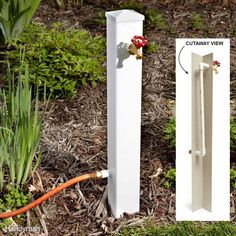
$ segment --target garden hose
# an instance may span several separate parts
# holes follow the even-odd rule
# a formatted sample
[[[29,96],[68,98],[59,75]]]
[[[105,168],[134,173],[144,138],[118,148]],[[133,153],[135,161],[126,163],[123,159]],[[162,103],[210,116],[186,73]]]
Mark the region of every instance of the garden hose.
[[[51,197],[57,194],[64,189],[73,185],[79,182],[91,179],[96,179],[107,178],[109,174],[107,170],[101,170],[103,171],[99,171],[86,174],[76,177],[66,182],[51,190],[36,200],[25,206],[21,208],[14,211],[8,212],[0,213],[0,219],[2,219],[16,216],[22,214],[35,207],[39,205]]]

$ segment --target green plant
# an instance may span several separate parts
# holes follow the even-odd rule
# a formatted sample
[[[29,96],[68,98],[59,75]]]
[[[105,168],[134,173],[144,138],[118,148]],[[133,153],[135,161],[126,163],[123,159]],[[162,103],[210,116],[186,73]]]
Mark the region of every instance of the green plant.
[[[232,169],[234,168],[230,169],[230,184],[232,188],[236,188],[236,169]]]
[[[18,187],[24,185],[32,169],[37,167],[41,158],[39,157],[34,165],[33,162],[40,138],[42,122],[39,116],[38,87],[36,87],[36,94],[33,102],[32,89],[29,83],[29,74],[28,65],[22,62],[18,72],[18,76],[17,85],[15,85],[15,76],[8,72],[8,90],[4,89],[0,89],[0,99],[1,103],[0,110],[0,189],[2,190],[5,178],[3,177],[10,175],[8,182],[11,181],[12,185]]]
[[[145,12],[145,8],[143,4],[142,3],[135,0],[128,0],[128,1],[121,4],[121,9],[129,9],[134,10],[140,13],[144,13]]]
[[[236,227],[234,223],[232,222],[218,222],[210,223],[206,224],[206,223],[183,222],[178,222],[174,224],[157,225],[153,222],[149,223],[145,224],[147,225],[136,227],[126,227],[119,232],[118,236],[158,236],[156,235],[165,236],[177,236],[175,235],[182,236],[227,236],[236,235]]]
[[[16,188],[12,185],[7,185],[6,188],[7,190],[3,197],[4,198],[0,198],[0,211],[3,212],[9,210],[13,211],[24,206],[28,203],[30,202],[32,194],[29,192],[25,194],[24,192]]]
[[[8,184],[10,185],[7,185],[5,190],[6,190],[2,197],[0,199],[0,212],[5,212],[9,210],[13,211],[24,206],[30,202],[31,200],[32,195],[31,192],[24,193],[24,192],[16,188],[12,185]],[[5,229],[9,227],[12,223],[13,221],[10,219],[4,219],[0,220],[0,229]],[[21,215],[16,216],[19,218],[23,216]]]
[[[174,168],[170,168],[169,170],[163,173],[163,174],[165,178],[164,187],[169,188],[167,189],[173,188],[175,187],[176,173],[176,169]]]
[[[23,44],[25,48],[25,59],[30,66],[30,76],[31,82],[41,84],[45,82],[47,91],[51,93],[53,97],[59,97],[61,98],[70,97],[74,95],[78,86],[83,85],[90,84],[95,87],[98,82],[105,82],[105,69],[104,65],[105,59],[105,42],[104,38],[99,36],[95,37],[91,36],[87,31],[70,28],[71,29],[65,29],[65,24],[55,23],[50,29],[41,24],[31,24],[27,30],[22,36],[18,44],[14,45],[16,49],[5,53],[5,57],[9,59],[12,64],[16,65],[16,69],[19,63],[18,56]]]
[[[231,148],[235,148],[236,146],[236,123],[234,118],[232,117],[231,116],[230,123],[230,146]]]
[[[230,33],[231,37],[235,37],[236,35],[236,25],[234,24],[233,23],[230,27]]]
[[[164,130],[164,139],[168,141],[170,143],[169,146],[171,148],[175,148],[176,144],[176,135],[175,137],[176,129],[176,122],[175,118],[171,118],[166,124]],[[233,117],[231,117],[230,122],[230,145],[231,149],[236,147],[236,123]]]
[[[60,8],[64,9],[65,7],[69,8],[80,5],[83,5],[84,0],[55,0],[56,5]]]
[[[198,13],[193,13],[192,18],[192,27],[195,29],[200,30],[204,30],[206,27],[205,21],[202,15]]]
[[[159,50],[160,46],[154,41],[150,41],[147,46],[147,52],[153,54],[151,53],[155,53]]]
[[[169,28],[170,28],[168,23],[166,19],[162,13],[161,13],[157,10],[153,8],[148,8],[150,9],[147,9],[145,13],[147,17],[147,21],[150,26],[153,27],[154,27],[160,30],[169,30]]]
[[[169,147],[171,148],[175,148],[176,144],[176,120],[175,118],[171,118],[166,124],[164,130],[164,139],[168,141],[169,143]]]
[[[64,8],[65,6],[65,1],[63,0],[55,0],[56,3],[59,8]]]
[[[0,231],[2,229],[6,229],[7,228],[12,224],[12,220],[8,219],[3,219],[1,220],[0,221]]]
[[[106,24],[106,22],[105,11],[98,11],[96,19],[95,18],[96,23],[102,26],[105,26]]]
[[[0,28],[4,37],[7,42],[11,42],[15,39],[19,37],[19,36],[23,31],[26,25],[29,24],[34,14],[40,3],[40,0],[1,0],[0,3]]]

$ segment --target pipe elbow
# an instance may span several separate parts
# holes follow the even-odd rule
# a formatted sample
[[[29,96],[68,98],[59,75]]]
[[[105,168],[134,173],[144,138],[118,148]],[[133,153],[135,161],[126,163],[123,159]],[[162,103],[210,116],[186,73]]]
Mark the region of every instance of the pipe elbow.
[[[200,151],[195,151],[195,155],[199,157],[204,157],[206,154],[206,148],[202,148],[202,150]]]
[[[201,154],[198,156],[203,157],[206,155],[206,150],[207,149],[203,148]]]
[[[209,64],[201,62],[199,67],[201,71],[202,70],[207,69],[209,68]]]

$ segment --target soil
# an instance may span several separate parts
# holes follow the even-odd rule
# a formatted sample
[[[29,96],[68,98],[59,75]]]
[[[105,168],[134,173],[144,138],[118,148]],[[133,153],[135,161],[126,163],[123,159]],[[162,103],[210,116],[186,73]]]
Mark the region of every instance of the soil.
[[[48,231],[50,235],[106,235],[115,234],[123,227],[141,225],[147,220],[152,220],[158,224],[169,223],[175,223],[175,189],[167,189],[163,187],[164,178],[162,172],[175,166],[175,153],[163,138],[163,128],[170,117],[174,116],[175,90],[175,38],[196,37],[204,37],[231,38],[231,100],[232,114],[236,115],[236,34],[235,30],[236,8],[232,1],[225,5],[214,3],[217,1],[203,1],[208,5],[200,3],[183,4],[184,1],[163,1],[157,5],[154,1],[141,1],[145,6],[157,8],[166,18],[169,23],[168,31],[145,26],[144,34],[150,40],[154,40],[160,47],[157,53],[151,54],[146,53],[143,62],[142,130],[141,167],[141,208],[140,213],[125,216],[119,219],[114,219],[111,215],[107,205],[106,180],[88,181],[67,189],[40,206],[41,213],[35,214],[45,222],[44,232]],[[44,158],[41,165],[30,181],[37,189],[37,194],[43,194],[55,186],[71,178],[87,172],[106,168],[107,161],[106,106],[106,84],[100,84],[95,88],[87,87],[79,88],[76,96],[71,101],[61,100],[51,101],[45,117],[45,125],[41,144],[43,149]],[[97,12],[117,9],[119,1],[90,1],[84,1],[84,4],[69,8],[57,9],[55,2],[51,1],[43,1],[34,19],[49,25],[53,22],[60,21],[67,21],[71,26],[85,28],[95,35],[105,35],[106,30],[105,25],[96,23]],[[207,32],[194,29],[191,24],[191,17],[194,12],[199,12],[204,15],[208,27]],[[232,208],[231,221],[236,223],[235,207],[236,201],[236,190],[231,192],[231,200]],[[231,165],[236,165],[236,152],[232,149]]]

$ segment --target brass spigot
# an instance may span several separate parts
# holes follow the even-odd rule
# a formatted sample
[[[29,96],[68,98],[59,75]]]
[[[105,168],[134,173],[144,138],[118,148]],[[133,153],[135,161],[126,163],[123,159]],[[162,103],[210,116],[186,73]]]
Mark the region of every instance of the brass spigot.
[[[135,35],[131,40],[132,43],[129,45],[128,50],[129,54],[134,55],[135,55],[137,60],[143,58],[143,54],[141,52],[141,48],[147,45],[148,42],[149,41],[142,36],[139,36]]]
[[[217,75],[219,72],[220,62],[216,61],[213,61],[213,70]]]

